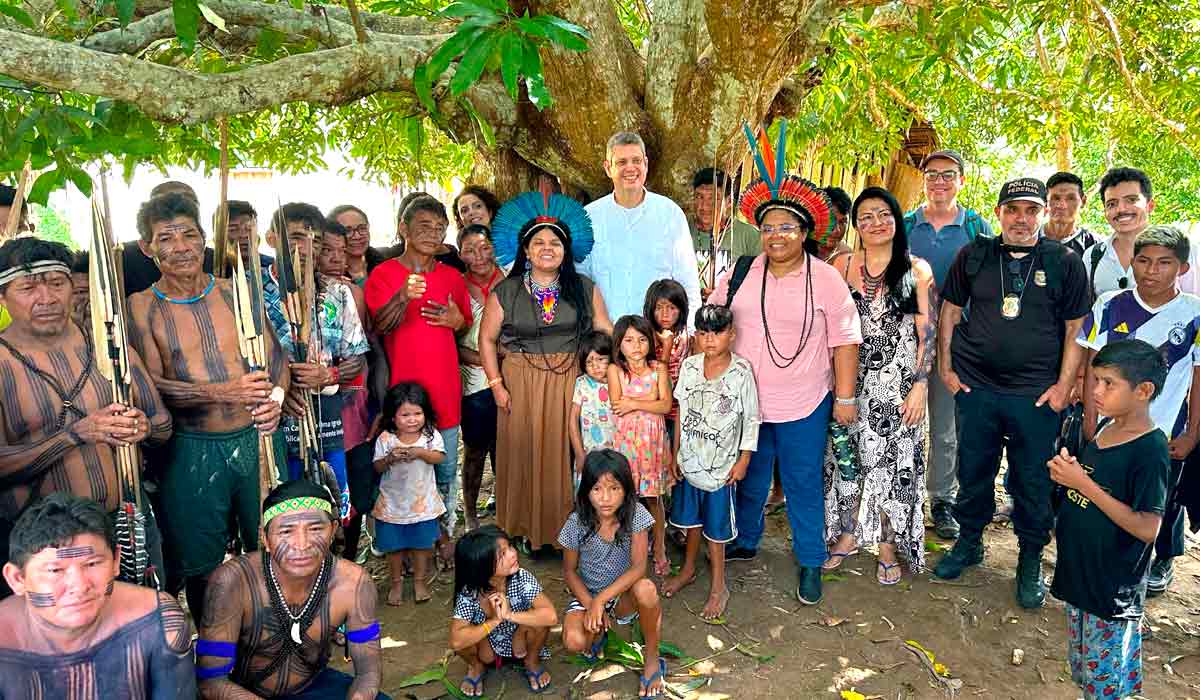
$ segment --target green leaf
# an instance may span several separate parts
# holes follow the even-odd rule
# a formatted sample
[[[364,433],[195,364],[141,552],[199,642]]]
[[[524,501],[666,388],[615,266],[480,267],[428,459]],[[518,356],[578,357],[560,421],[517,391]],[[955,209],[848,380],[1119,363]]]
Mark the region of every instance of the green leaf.
[[[551,42],[571,51],[582,52],[587,50],[588,45],[586,40],[573,31],[567,30],[551,22],[545,20],[550,19],[558,19],[547,16],[539,16],[532,20],[539,23],[545,31],[545,35]]]
[[[35,28],[35,23],[30,15],[20,8],[4,4],[0,4],[0,13],[29,28]]]
[[[136,0],[115,0],[116,8],[120,26],[125,27],[133,20],[136,4]]]
[[[490,25],[498,23],[503,19],[501,15],[491,9],[466,0],[460,0],[451,4],[441,11],[442,15],[449,18],[473,18]]]
[[[499,39],[500,72],[505,86],[510,96],[514,100],[518,98],[519,76],[521,68],[525,42],[523,38],[511,32],[505,32]]]
[[[437,113],[437,106],[433,99],[431,82],[429,78],[429,71],[427,62],[421,62],[414,67],[412,79],[415,93],[423,106],[432,113]]]
[[[50,192],[61,186],[64,174],[60,169],[57,168],[43,172],[36,180],[30,188],[26,198],[30,202],[36,204],[46,205],[48,198]]]
[[[449,86],[452,95],[457,96],[462,94],[480,77],[496,43],[496,32],[489,32],[475,41],[467,50],[460,62]]]
[[[69,20],[74,21],[77,17],[77,9],[75,0],[55,0],[58,7]]]
[[[455,34],[441,44],[429,59],[427,72],[428,78],[431,84],[435,83],[445,71],[451,62],[466,50],[483,30],[481,27],[475,26],[466,27],[460,26]]]
[[[868,24],[871,20],[875,11],[876,7],[875,5],[868,5],[863,8],[862,15],[862,24]]]
[[[215,27],[220,31],[228,33],[226,26],[225,20],[213,10],[203,3],[198,3],[199,10],[207,22]]]
[[[90,176],[84,171],[76,167],[71,167],[67,172],[67,176],[80,192],[85,196],[90,197],[93,189],[93,182]]]
[[[524,56],[522,64],[522,72],[526,78],[526,86],[530,101],[540,111],[553,105],[553,99],[544,82],[543,67],[537,46],[528,42],[525,47]]]
[[[481,135],[486,145],[490,148],[495,146],[495,134],[489,122],[479,114],[468,98],[462,98],[460,101],[464,109],[473,119],[480,129]]]
[[[174,20],[177,36],[181,44],[189,53],[194,51],[199,25],[200,13],[198,0],[172,0]]]
[[[442,665],[439,663],[432,667],[412,676],[406,678],[400,681],[394,688],[405,688],[418,686],[442,679],[446,677],[446,672]]]
[[[537,21],[533,18],[527,16],[519,18],[516,22],[517,26],[525,33],[542,38],[548,39],[549,37],[546,29],[546,25]]]
[[[585,40],[590,39],[590,34],[585,28],[567,21],[554,15],[545,14],[534,17],[532,20],[545,27],[551,27],[569,33],[573,34]]]

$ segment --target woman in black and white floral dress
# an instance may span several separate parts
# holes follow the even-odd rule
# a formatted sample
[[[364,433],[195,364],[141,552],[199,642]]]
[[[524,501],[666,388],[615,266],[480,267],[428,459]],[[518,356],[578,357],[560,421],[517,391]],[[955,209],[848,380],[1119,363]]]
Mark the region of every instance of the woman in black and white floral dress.
[[[858,419],[851,432],[858,463],[857,475],[847,479],[828,453],[825,468],[826,538],[831,547],[825,570],[835,569],[861,545],[879,545],[877,579],[882,585],[893,585],[901,579],[900,556],[914,572],[924,566],[924,536],[923,507],[925,496],[924,414],[928,373],[932,370],[936,336],[936,319],[932,317],[932,270],[924,260],[910,256],[899,203],[883,188],[868,188],[854,202],[850,215],[861,240],[855,252],[838,257],[831,264],[845,276],[860,315],[864,340],[860,347],[858,387]]]

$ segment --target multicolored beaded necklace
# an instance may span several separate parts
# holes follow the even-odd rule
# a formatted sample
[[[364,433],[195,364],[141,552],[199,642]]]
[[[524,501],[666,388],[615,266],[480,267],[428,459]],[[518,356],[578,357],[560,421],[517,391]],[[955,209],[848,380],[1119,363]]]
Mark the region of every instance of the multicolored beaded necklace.
[[[540,311],[543,322],[548,325],[553,322],[559,301],[561,289],[558,277],[548,285],[543,286],[533,280],[530,272],[525,272],[524,281],[530,291],[532,297]]]

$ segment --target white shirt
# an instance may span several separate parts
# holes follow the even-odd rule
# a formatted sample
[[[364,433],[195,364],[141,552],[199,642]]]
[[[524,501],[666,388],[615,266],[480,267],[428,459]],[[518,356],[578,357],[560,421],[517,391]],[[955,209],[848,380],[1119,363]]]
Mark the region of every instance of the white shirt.
[[[1133,289],[1136,285],[1131,264],[1129,268],[1122,267],[1116,251],[1112,244],[1116,233],[1084,250],[1083,259],[1090,280],[1092,278],[1092,263],[1093,249],[1100,245],[1105,246],[1103,255],[1098,264],[1094,277],[1095,293],[1099,296],[1107,292],[1125,289]],[[1190,239],[1189,270],[1178,277],[1177,286],[1182,292],[1200,296],[1200,276],[1197,272],[1197,265],[1200,260],[1200,242]],[[1127,282],[1123,288],[1120,284],[1122,278]]]
[[[696,257],[686,216],[677,204],[663,196],[645,190],[644,199],[637,207],[629,208],[618,205],[612,193],[585,206],[593,225],[595,243],[590,256],[580,264],[580,272],[592,278],[602,294],[610,317],[614,323],[623,315],[642,315],[647,288],[658,279],[673,279],[684,287],[689,302],[688,329],[693,328],[693,314],[701,303],[700,287]]]

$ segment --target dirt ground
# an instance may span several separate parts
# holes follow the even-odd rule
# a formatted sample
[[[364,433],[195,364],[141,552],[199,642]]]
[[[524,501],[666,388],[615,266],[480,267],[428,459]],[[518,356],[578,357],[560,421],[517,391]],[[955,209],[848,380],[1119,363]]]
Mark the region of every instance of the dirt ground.
[[[1049,597],[1043,610],[1025,612],[1015,603],[1013,579],[1018,544],[1008,525],[992,525],[985,536],[986,562],[956,582],[936,582],[928,573],[906,574],[901,584],[887,589],[876,583],[874,555],[866,551],[845,561],[838,580],[825,582],[823,602],[814,608],[800,605],[794,598],[795,576],[785,515],[771,514],[758,561],[728,564],[728,582],[733,595],[723,625],[707,625],[696,616],[707,596],[707,577],[703,572],[694,585],[664,603],[664,637],[695,659],[710,658],[670,677],[672,682],[706,677],[710,683],[687,697],[714,700],[721,698],[824,698],[852,689],[868,698],[1079,698],[1066,669],[1065,620],[1062,603]],[[1146,698],[1200,698],[1200,556],[1192,541],[1188,553],[1177,561],[1175,581],[1168,593],[1147,603],[1144,673]],[[384,636],[384,690],[394,698],[434,698],[446,695],[440,683],[399,689],[401,681],[437,664],[446,652],[453,574],[445,571],[435,580],[435,600],[417,607],[412,601],[410,584],[403,607],[383,606],[386,578],[384,562],[373,558],[369,564],[381,588],[381,621]],[[603,663],[588,676],[577,679],[586,668],[569,663],[557,627],[550,636],[552,687],[542,696],[602,700],[637,697],[637,675]],[[560,559],[524,560],[521,565],[535,573],[560,612],[567,599]],[[488,698],[534,698],[516,668],[488,674],[485,689]],[[904,644],[914,639],[945,665],[956,691],[948,690]],[[466,667],[453,658],[447,676],[457,683]],[[1013,649],[1023,650],[1023,664],[1013,665]],[[926,557],[929,568],[943,555],[935,550]],[[683,663],[671,661],[668,670],[674,675]],[[672,559],[679,564],[683,552],[673,551]],[[1053,546],[1047,550],[1048,564],[1053,565]]]

